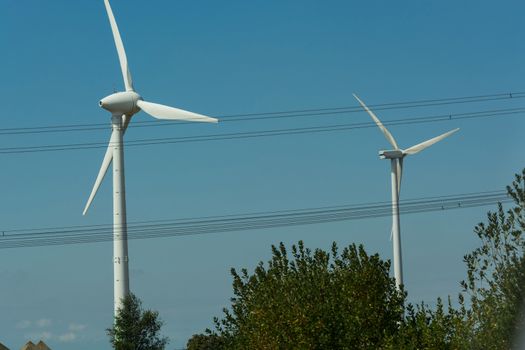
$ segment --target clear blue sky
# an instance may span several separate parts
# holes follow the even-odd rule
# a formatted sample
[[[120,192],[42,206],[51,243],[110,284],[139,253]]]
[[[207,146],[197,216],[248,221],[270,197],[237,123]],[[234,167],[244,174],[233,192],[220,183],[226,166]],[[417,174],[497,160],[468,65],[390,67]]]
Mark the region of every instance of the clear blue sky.
[[[111,1],[125,45],[136,89],[147,99],[214,116],[232,114],[357,105],[350,93],[357,92],[368,104],[525,91],[524,1],[415,1],[397,2],[303,1]],[[379,131],[371,128],[344,132],[128,148],[125,155],[129,221],[177,218],[382,201],[390,200],[389,163],[378,159],[377,151],[389,146]],[[0,15],[0,93],[2,97],[1,128],[108,122],[108,130],[32,135],[0,135],[0,147],[106,141],[109,137],[109,115],[97,105],[98,100],[123,86],[117,56],[102,0],[72,1],[3,0]],[[390,221],[389,217],[321,225],[135,241],[130,242],[131,287],[148,308],[158,309],[165,323],[164,334],[172,339],[170,348],[183,346],[192,334],[203,331],[228,303],[231,292],[230,267],[253,269],[259,260],[268,260],[271,244],[305,241],[306,246],[328,248],[333,240],[343,246],[356,241],[386,259],[391,258]],[[14,350],[30,338],[45,337],[53,349],[110,349],[104,329],[112,324],[112,243],[0,250],[0,341]],[[523,166],[525,118],[516,116],[390,127],[402,148],[460,126],[461,132],[405,162],[402,199],[502,189]],[[0,230],[109,223],[112,219],[111,181],[105,181],[87,217],[80,215],[103,157],[103,149],[0,156]],[[456,295],[465,270],[461,257],[477,244],[472,229],[489,208],[463,210],[402,216],[405,281],[410,300],[433,303],[437,296]],[[126,140],[370,121],[365,112],[335,116],[270,121],[129,129]],[[524,100],[518,100],[377,112],[383,120],[524,106]],[[134,121],[150,120],[141,112]]]

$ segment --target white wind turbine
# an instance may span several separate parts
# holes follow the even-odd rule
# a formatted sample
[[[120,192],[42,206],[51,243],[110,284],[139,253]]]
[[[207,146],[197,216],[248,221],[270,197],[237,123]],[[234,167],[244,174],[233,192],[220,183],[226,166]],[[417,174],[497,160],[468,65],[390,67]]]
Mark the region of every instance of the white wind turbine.
[[[202,122],[217,122],[217,119],[175,108],[145,101],[134,90],[132,81],[122,40],[110,5],[108,0],[104,0],[105,6],[113,34],[122,72],[126,91],[112,94],[102,99],[98,104],[112,114],[112,134],[101,167],[83,213],[85,215],[91,204],[110,165],[113,161],[113,219],[114,269],[114,302],[115,314],[118,309],[123,298],[129,294],[129,281],[126,212],[123,140],[123,136],[128,126],[132,116],[141,110],[158,119],[176,120]]]
[[[378,126],[388,141],[394,148],[393,150],[383,150],[379,152],[380,159],[391,159],[392,211],[392,229],[391,233],[393,238],[394,276],[398,290],[403,283],[402,258],[400,230],[399,205],[399,198],[404,156],[416,154],[456,132],[460,129],[457,128],[441,135],[415,145],[406,149],[400,149],[391,133],[386,128],[372,111],[354,94],[353,95]]]

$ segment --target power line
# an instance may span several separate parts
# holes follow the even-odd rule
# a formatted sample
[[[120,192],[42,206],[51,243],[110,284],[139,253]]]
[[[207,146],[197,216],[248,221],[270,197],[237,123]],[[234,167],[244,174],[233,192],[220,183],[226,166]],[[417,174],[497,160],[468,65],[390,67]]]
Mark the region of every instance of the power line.
[[[301,109],[273,112],[252,113],[244,114],[234,114],[218,116],[222,123],[231,122],[280,119],[285,118],[312,117],[361,112],[362,108],[358,106],[348,106],[346,107],[334,107],[311,109]],[[368,105],[376,111],[395,109],[402,109],[435,106],[442,105],[459,104],[500,100],[518,99],[525,98],[525,92],[509,92],[511,93],[459,97],[398,102]],[[13,135],[70,132],[101,130],[108,130],[108,123],[89,123],[87,124],[71,124],[44,126],[5,128],[0,129],[0,135]],[[154,120],[148,121],[138,121],[131,124],[130,128],[139,127],[170,126],[186,124],[193,124],[188,122],[166,122]]]
[[[212,220],[230,218],[246,217],[287,213],[303,212],[307,210],[329,210],[349,208],[369,208],[375,206],[387,205],[391,207],[391,201],[384,201],[382,202],[325,206],[321,207],[280,210],[257,212],[245,214],[234,214],[214,216],[194,217],[171,219],[137,221],[129,222],[128,225],[134,225],[153,224],[175,222],[194,222],[204,220]],[[419,197],[410,199],[400,200],[400,206],[410,203],[414,204],[423,202],[460,200],[468,198],[471,199],[506,196],[506,191],[497,190],[491,191],[483,191],[448,195]],[[107,223],[105,224],[84,225],[64,226],[59,226],[39,228],[19,229],[2,230],[2,232],[12,235],[20,236],[26,234],[39,234],[67,230],[91,229],[96,228],[98,229],[103,228],[113,229],[115,223]]]
[[[165,138],[158,138],[131,140],[126,140],[126,147],[146,146],[151,145],[193,142],[202,142],[224,140],[243,139],[298,134],[342,131],[375,127],[374,122],[360,122],[332,125],[297,128],[278,129],[255,131],[201,135],[181,137]],[[383,122],[384,125],[391,126],[428,123],[455,120],[477,119],[482,118],[507,116],[521,114],[525,113],[525,107],[514,108],[463,113],[416,117],[389,120]],[[108,146],[107,140],[103,142],[77,143],[46,145],[8,147],[0,148],[0,154],[7,154],[47,152],[104,148]]]
[[[289,210],[230,215],[220,216],[148,221],[137,222],[128,224],[128,239],[143,239],[240,231],[317,224],[332,222],[382,217],[391,215],[392,206],[388,201],[364,204],[336,206]],[[0,249],[44,246],[78,244],[113,241],[113,225],[105,224],[103,225],[93,225],[17,230],[8,230],[0,240]],[[503,203],[513,201],[507,196],[505,191],[490,191],[465,194],[422,198],[405,200],[400,203],[400,212],[404,214],[437,211],[485,206],[499,202]]]

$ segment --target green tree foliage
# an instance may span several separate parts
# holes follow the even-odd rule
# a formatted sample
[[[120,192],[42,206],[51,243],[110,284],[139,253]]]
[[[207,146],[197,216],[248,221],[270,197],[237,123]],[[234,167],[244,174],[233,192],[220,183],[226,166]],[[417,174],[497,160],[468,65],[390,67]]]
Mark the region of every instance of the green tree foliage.
[[[201,334],[197,334],[192,336],[187,343],[186,350],[220,350],[225,348],[225,343],[222,337],[215,334],[206,334],[208,335]]]
[[[313,252],[304,248],[303,243],[293,246],[291,261],[283,244],[278,247],[272,247],[273,255],[266,268],[261,261],[251,276],[245,268],[239,273],[232,268],[234,296],[230,310],[226,310],[223,320],[215,319],[216,332],[207,331],[207,335],[193,336],[195,347],[189,350],[208,349],[419,349],[497,350],[511,349],[518,332],[525,329],[525,319],[522,313],[525,289],[525,168],[506,189],[513,203],[507,211],[500,203],[496,212],[488,212],[486,223],[479,223],[474,230],[481,242],[480,246],[464,257],[467,269],[467,279],[461,283],[463,290],[459,295],[457,308],[453,306],[449,297],[446,305],[438,298],[435,308],[423,303],[404,307],[405,293],[396,291],[393,279],[389,278],[389,262],[384,262],[376,255],[368,256],[362,246],[351,245],[339,255],[335,242],[330,253],[317,249]]]
[[[110,338],[110,341],[114,349],[119,350],[163,350],[168,342],[167,338],[160,337],[159,333],[162,323],[158,316],[158,312],[149,310],[143,310],[141,301],[134,294],[130,294],[123,300],[122,307],[118,309],[113,327],[107,329],[107,333]]]
[[[525,193],[524,188],[525,168],[521,175],[517,174],[511,186],[507,187],[508,196],[514,201],[514,206],[505,211],[500,203],[497,212],[489,212],[487,216],[487,223],[479,223],[475,228],[475,232],[482,242],[481,246],[465,256],[464,260],[467,265],[467,279],[461,283],[465,293],[470,296],[471,310],[468,321],[474,333],[472,341],[472,348],[479,349],[510,349],[519,322],[520,312],[524,295],[525,269]]]
[[[292,247],[291,261],[283,244],[272,248],[273,255],[266,268],[261,261],[251,276],[245,268],[239,273],[232,268],[234,296],[231,311],[224,309],[225,317],[221,320],[215,319],[218,335],[225,343],[226,349],[374,349],[382,347],[396,332],[402,320],[404,293],[397,291],[394,280],[389,277],[389,263],[381,260],[377,254],[369,257],[362,246],[351,245],[339,254],[335,242],[330,253],[317,249],[312,252],[300,242]]]
[[[393,349],[438,349],[449,350],[470,349],[470,336],[471,334],[466,322],[468,312],[462,302],[459,309],[455,309],[451,304],[450,297],[446,309],[442,301],[439,297],[435,308],[431,308],[423,302],[415,307],[409,304],[406,309],[406,316],[404,321],[400,325],[399,331],[389,344],[388,348]]]
[[[506,210],[499,203],[497,211],[488,213],[486,223],[479,223],[474,230],[481,242],[480,246],[464,257],[467,268],[467,279],[461,283],[464,291],[459,296],[459,308],[453,308],[449,299],[447,311],[439,298],[437,306],[433,309],[424,304],[407,307],[407,316],[400,329],[400,333],[393,340],[394,348],[415,349],[466,349],[501,350],[511,348],[517,332],[525,329],[520,321],[525,285],[525,193],[524,188],[525,168],[520,175],[516,175],[512,185],[507,187],[508,196],[515,202],[510,209]]]

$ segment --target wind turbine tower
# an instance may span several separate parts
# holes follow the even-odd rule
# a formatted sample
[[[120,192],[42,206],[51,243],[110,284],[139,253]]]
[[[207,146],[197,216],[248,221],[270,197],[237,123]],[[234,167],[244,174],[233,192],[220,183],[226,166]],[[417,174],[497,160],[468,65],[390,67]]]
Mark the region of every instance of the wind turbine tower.
[[[371,110],[360,100],[356,94],[353,95],[364,109],[371,117],[394,149],[390,150],[381,150],[379,153],[380,159],[390,159],[391,163],[392,222],[392,229],[394,268],[395,281],[398,289],[403,285],[402,253],[401,242],[399,204],[399,199],[403,165],[403,161],[406,156],[416,154],[456,132],[460,129],[457,128],[441,135],[415,145],[406,149],[400,149],[396,141],[392,135]]]
[[[123,137],[133,115],[141,110],[158,119],[216,123],[217,119],[175,108],[155,103],[145,101],[139,94],[135,92],[122,40],[110,5],[109,0],[104,0],[118,55],[124,81],[125,91],[112,94],[99,101],[99,106],[111,113],[112,132],[109,143],[93,188],[82,215],[86,214],[111,163],[113,163],[113,223],[114,305],[114,312],[117,313],[122,301],[129,293],[129,283],[127,231],[124,164],[124,148]]]

